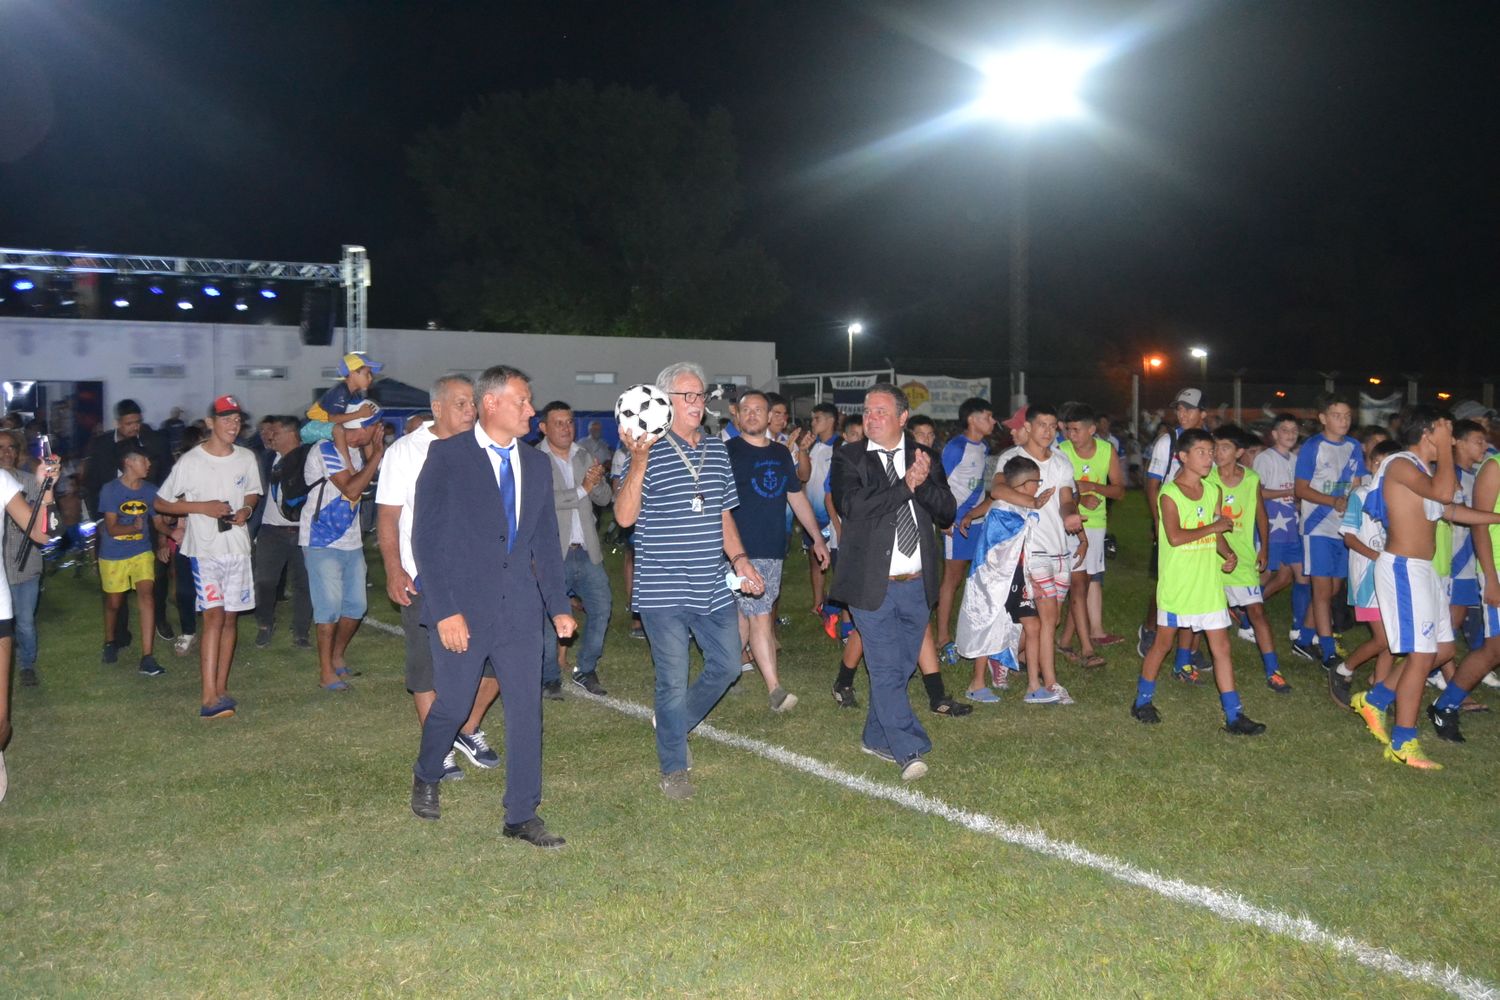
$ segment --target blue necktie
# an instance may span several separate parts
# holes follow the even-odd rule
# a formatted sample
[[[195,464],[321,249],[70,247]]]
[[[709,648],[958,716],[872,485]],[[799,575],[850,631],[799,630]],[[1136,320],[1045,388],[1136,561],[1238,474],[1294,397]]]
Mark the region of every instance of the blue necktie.
[[[506,546],[509,553],[512,549],[517,528],[515,483],[511,466],[509,450],[496,445],[490,446],[500,456],[499,485],[502,503],[505,513],[507,528]]]

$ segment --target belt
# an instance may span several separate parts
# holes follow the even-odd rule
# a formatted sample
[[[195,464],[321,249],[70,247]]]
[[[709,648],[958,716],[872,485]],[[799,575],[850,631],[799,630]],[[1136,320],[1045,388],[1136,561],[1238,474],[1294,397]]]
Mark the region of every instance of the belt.
[[[294,525],[269,525],[262,523],[261,530],[276,530],[295,533],[299,531],[299,527]]]
[[[920,570],[912,573],[897,575],[893,575],[889,577],[890,581],[904,582],[919,579],[923,576]]]

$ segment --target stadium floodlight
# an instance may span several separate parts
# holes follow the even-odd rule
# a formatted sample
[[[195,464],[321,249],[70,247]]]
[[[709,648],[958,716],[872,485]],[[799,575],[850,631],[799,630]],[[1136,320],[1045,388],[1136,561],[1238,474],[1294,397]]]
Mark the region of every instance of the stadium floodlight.
[[[846,330],[848,338],[848,371],[853,371],[853,340],[855,336],[864,333],[864,325],[860,320],[856,320],[848,324]]]
[[[1207,361],[1209,356],[1209,352],[1205,347],[1199,346],[1194,346],[1189,349],[1190,356],[1199,361],[1200,371],[1200,380],[1206,384],[1207,379]]]
[[[978,109],[984,114],[1016,125],[1029,126],[1048,121],[1080,117],[1086,110],[1080,96],[1081,87],[1088,74],[1102,59],[1099,50],[1070,48],[1050,43],[1040,43],[1020,47],[995,55],[984,64],[985,84],[977,101]]]

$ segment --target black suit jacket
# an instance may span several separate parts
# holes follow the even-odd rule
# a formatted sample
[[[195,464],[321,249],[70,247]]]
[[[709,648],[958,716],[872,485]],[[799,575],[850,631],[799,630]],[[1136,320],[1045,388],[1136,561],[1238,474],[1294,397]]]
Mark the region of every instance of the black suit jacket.
[[[570,613],[553,504],[553,484],[550,460],[524,444],[516,449],[521,464],[520,515],[514,545],[506,552],[507,522],[501,509],[499,485],[489,459],[470,431],[432,443],[417,482],[412,541],[423,605],[423,622],[430,627],[455,614],[463,614],[471,636],[492,637],[514,631],[523,634],[545,627],[543,618]]]
[[[888,587],[890,563],[895,543],[896,516],[900,507],[913,499],[928,607],[937,603],[943,559],[935,531],[953,524],[957,503],[948,487],[939,452],[918,445],[909,434],[904,436],[905,459],[909,467],[917,450],[925,451],[932,463],[927,479],[912,492],[902,478],[890,484],[880,452],[870,450],[866,441],[842,444],[834,453],[831,469],[831,487],[834,503],[843,524],[836,577],[828,597],[856,609],[875,610],[884,601]]]
[[[129,442],[116,442],[116,429],[112,428],[91,438],[87,449],[83,480],[84,498],[93,517],[103,517],[98,508],[100,492],[104,486],[119,475],[119,452],[122,445]],[[138,441],[152,463],[146,480],[158,486],[164,482],[174,463],[164,437],[143,424]]]

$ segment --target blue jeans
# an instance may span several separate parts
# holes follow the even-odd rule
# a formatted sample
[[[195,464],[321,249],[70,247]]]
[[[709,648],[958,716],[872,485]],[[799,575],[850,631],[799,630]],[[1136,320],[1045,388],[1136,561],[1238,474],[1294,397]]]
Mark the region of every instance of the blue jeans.
[[[19,669],[31,669],[35,664],[37,656],[37,637],[35,617],[40,591],[41,577],[37,576],[25,581],[10,586],[14,623],[16,658]]]
[[[582,635],[578,639],[576,674],[581,675],[595,672],[601,655],[611,612],[612,598],[609,579],[602,565],[592,563],[585,548],[570,548],[564,558],[564,575],[565,589],[579,598],[587,613]],[[542,678],[543,684],[561,682],[557,647],[557,635],[549,617],[546,623],[546,630]]]
[[[655,672],[656,743],[661,773],[666,774],[687,769],[686,735],[702,721],[740,674],[740,645],[737,608],[732,603],[717,611],[704,615],[677,609],[652,609],[639,612],[650,644]],[[690,639],[695,639],[704,656],[704,666],[696,680],[689,685]]]
[[[367,611],[365,554],[362,549],[341,549],[307,546],[304,551],[314,622],[318,624],[333,624],[341,618],[362,619]]]
[[[870,688],[869,707],[862,739],[867,748],[889,752],[901,766],[932,749],[930,739],[911,709],[907,686],[916,666],[923,638],[930,616],[923,579],[890,582],[885,600],[874,612],[851,608],[854,624],[862,637]]]

